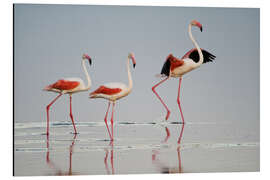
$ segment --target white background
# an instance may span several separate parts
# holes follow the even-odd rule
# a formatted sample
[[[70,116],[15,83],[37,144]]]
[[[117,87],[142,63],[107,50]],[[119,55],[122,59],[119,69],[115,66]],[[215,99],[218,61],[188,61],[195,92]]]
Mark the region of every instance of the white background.
[[[0,68],[1,78],[0,80],[1,84],[1,107],[0,111],[1,113],[0,120],[2,124],[0,131],[1,135],[0,161],[1,179],[13,179],[12,174],[13,167],[12,130],[12,110],[13,106],[12,97],[12,70],[13,66],[12,61],[12,40],[13,34],[12,3],[33,3],[80,4],[101,4],[130,5],[144,5],[167,6],[181,6],[226,7],[252,7],[261,8],[261,53],[260,66],[261,80],[260,84],[261,110],[261,172],[249,173],[208,173],[165,175],[141,175],[93,176],[77,176],[76,179],[87,179],[91,178],[98,179],[110,178],[115,179],[131,179],[144,178],[161,179],[165,178],[176,179],[213,179],[228,179],[244,178],[245,180],[254,179],[269,179],[269,165],[268,163],[270,150],[268,136],[270,131],[268,130],[270,127],[268,111],[268,105],[270,88],[268,76],[270,76],[268,68],[270,65],[270,59],[268,59],[269,45],[268,46],[270,28],[269,23],[270,11],[269,2],[261,0],[211,0],[195,1],[197,0],[157,0],[153,1],[143,0],[113,0],[113,2],[104,0],[90,0],[86,1],[80,0],[75,1],[73,0],[47,0],[25,1],[21,0],[9,1],[1,2],[0,8],[1,28],[0,38],[1,50],[1,64]],[[48,177],[17,177],[16,179],[48,179]],[[68,177],[49,177],[51,179],[73,179],[76,177]]]

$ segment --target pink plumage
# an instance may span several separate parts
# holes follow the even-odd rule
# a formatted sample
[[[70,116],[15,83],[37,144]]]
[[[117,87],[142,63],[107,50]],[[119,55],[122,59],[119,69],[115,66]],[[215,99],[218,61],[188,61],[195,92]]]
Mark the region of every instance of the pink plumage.
[[[44,89],[47,90],[57,89],[61,91],[66,90],[70,90],[75,88],[81,83],[77,81],[71,81],[62,79],[60,80],[59,80],[55,83],[45,87]]]
[[[178,94],[177,98],[177,102],[181,115],[183,125],[184,123],[184,118],[182,110],[180,103],[180,89],[182,78],[183,75],[197,68],[202,64],[204,63],[213,61],[215,58],[215,56],[205,50],[201,49],[193,37],[191,31],[191,26],[195,26],[199,27],[202,32],[202,25],[198,21],[194,20],[190,22],[189,27],[189,36],[195,47],[189,51],[180,59],[179,59],[175,57],[171,54],[167,57],[161,71],[161,77],[168,76],[152,87],[152,90],[165,108],[167,112],[165,119],[168,120],[168,119],[170,115],[170,110],[158,94],[155,89],[158,86],[167,80],[171,77],[179,78]]]
[[[103,85],[102,85],[97,89],[94,91],[90,93],[90,98],[101,98],[106,99],[109,101],[107,109],[104,120],[105,122],[106,127],[111,140],[112,142],[113,140],[113,116],[115,103],[117,100],[122,98],[128,95],[131,91],[133,84],[130,71],[129,61],[132,61],[133,65],[134,69],[135,68],[136,62],[133,53],[129,53],[127,61],[127,66],[129,85],[127,86],[122,83],[110,83]],[[111,125],[111,132],[109,129],[107,121],[107,117],[111,102],[113,104],[112,106]]]
[[[90,95],[101,94],[110,95],[114,95],[122,91],[122,89],[120,88],[109,88],[105,86],[100,86],[98,89],[91,93],[90,94]]]
[[[82,63],[83,67],[88,83],[86,87],[84,83],[80,78],[75,78],[61,79],[56,82],[45,87],[44,90],[53,92],[58,93],[58,96],[54,99],[51,102],[46,108],[47,114],[47,133],[45,134],[49,135],[49,111],[50,107],[58,98],[64,94],[69,94],[70,98],[70,118],[71,118],[75,134],[77,134],[76,126],[75,125],[73,116],[72,111],[72,94],[75,93],[83,91],[86,91],[90,89],[91,83],[90,77],[87,71],[86,70],[85,64],[85,60],[88,60],[91,66],[91,59],[87,54],[83,54],[82,58],[83,64]]]

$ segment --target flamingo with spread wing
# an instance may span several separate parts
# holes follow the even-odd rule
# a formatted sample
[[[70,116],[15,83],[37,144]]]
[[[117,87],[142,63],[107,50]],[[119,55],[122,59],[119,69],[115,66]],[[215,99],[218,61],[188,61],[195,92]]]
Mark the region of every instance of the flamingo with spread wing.
[[[182,78],[183,75],[199,67],[204,63],[211,62],[217,57],[213,55],[207,51],[203,49],[201,49],[195,40],[191,32],[192,25],[193,26],[197,26],[202,32],[202,25],[197,21],[195,20],[191,21],[188,27],[189,36],[195,47],[196,48],[192,49],[185,54],[181,59],[179,59],[175,57],[171,54],[167,57],[165,62],[161,71],[161,75],[167,77],[152,87],[152,90],[156,95],[163,105],[167,111],[166,119],[167,121],[170,115],[170,111],[167,106],[161,98],[157,93],[155,89],[158,86],[167,80],[171,77],[178,78],[179,76],[179,82],[178,91],[177,102],[181,115],[183,125],[185,123],[184,118],[182,110],[180,103],[180,89]]]

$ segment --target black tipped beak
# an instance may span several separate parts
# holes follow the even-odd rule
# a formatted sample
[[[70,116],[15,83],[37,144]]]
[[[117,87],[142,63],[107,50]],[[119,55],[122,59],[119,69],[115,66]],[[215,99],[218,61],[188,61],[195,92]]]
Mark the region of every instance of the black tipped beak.
[[[92,63],[92,62],[91,58],[88,59],[90,66]]]
[[[133,68],[135,68],[136,64],[133,64]]]
[[[203,30],[203,28],[201,26],[200,29],[201,33]]]

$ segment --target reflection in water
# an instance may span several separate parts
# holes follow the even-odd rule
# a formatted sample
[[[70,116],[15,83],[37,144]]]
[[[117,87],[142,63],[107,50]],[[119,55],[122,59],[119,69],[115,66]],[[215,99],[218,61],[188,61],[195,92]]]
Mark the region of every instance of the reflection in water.
[[[182,138],[185,124],[182,124],[182,126],[179,137],[177,143],[178,143],[177,147],[176,151],[177,150],[178,165],[178,169],[177,167],[172,167],[174,168],[169,167],[158,159],[157,156],[160,152],[157,150],[153,150],[152,157],[152,163],[160,169],[158,170],[162,173],[182,173],[181,155],[180,152],[181,145],[180,145]],[[167,142],[170,137],[170,131],[168,127],[165,127],[166,135],[165,140],[164,138],[163,143],[167,143]]]
[[[110,158],[111,168],[111,173],[107,162],[107,161],[109,154],[109,150],[107,146],[105,150],[106,153],[104,158],[104,162],[107,174],[114,174],[114,164],[113,160],[114,158],[113,154],[114,156],[114,151],[113,146],[114,148],[113,141],[111,141],[109,145],[111,147],[110,154],[111,154]]]
[[[181,129],[180,134],[178,139],[178,143],[180,146],[182,138],[185,124],[183,124]]]
[[[166,132],[166,136],[163,142],[166,143],[167,143],[168,140],[170,136],[170,132],[168,128],[166,126],[165,128]]]
[[[56,171],[55,175],[70,175],[74,174],[72,172],[72,159],[73,149],[76,137],[77,137],[77,133],[76,135],[75,133],[71,144],[69,148],[69,171],[67,172],[65,172],[58,168],[56,166],[50,159],[49,142],[49,137],[47,134],[47,149],[46,162],[48,166]]]

